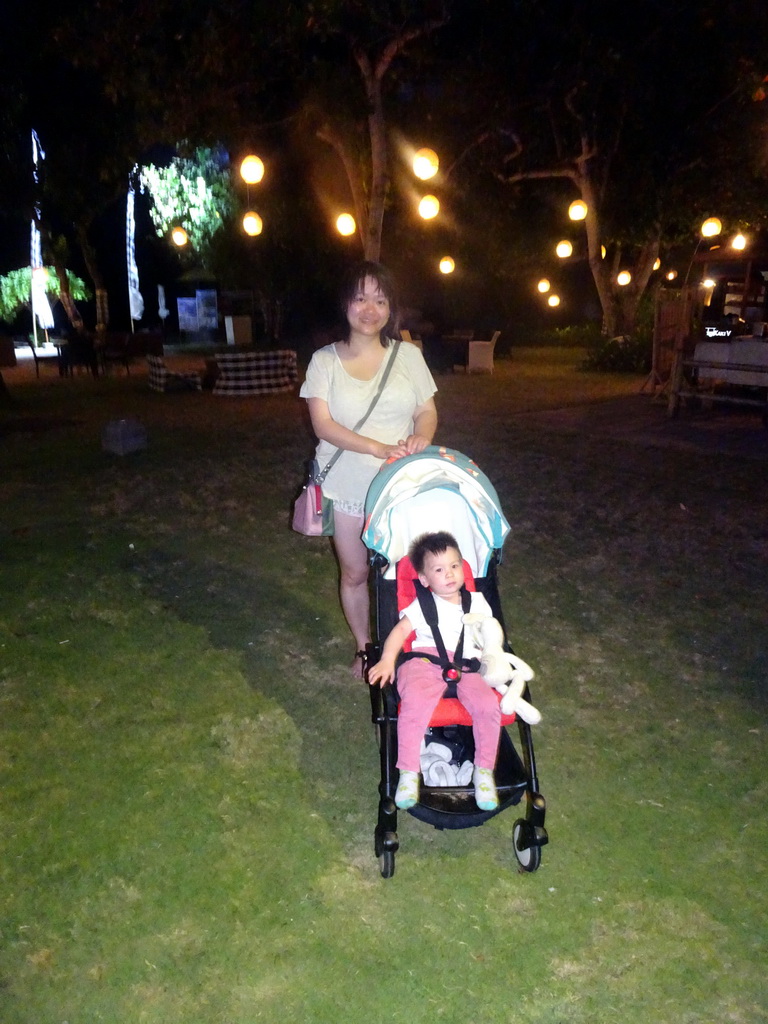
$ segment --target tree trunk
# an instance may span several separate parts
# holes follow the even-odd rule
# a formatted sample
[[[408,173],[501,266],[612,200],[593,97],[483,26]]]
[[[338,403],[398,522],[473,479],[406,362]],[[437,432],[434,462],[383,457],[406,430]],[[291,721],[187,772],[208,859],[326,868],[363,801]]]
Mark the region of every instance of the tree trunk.
[[[378,261],[381,255],[384,214],[390,183],[387,131],[383,99],[383,82],[393,60],[413,41],[434,31],[449,20],[450,15],[443,8],[436,15],[406,29],[399,27],[373,60],[358,41],[351,41],[352,54],[361,74],[368,104],[368,131],[370,150],[370,176],[366,189],[362,172],[356,168],[338,131],[326,126],[318,134],[336,148],[342,160],[355,204],[364,255],[366,259]]]
[[[88,239],[86,226],[77,223],[76,232],[78,241],[86,268],[93,283],[95,292],[97,317],[96,329],[97,333],[106,332],[109,322],[108,291],[93,247]]]
[[[608,337],[630,335],[634,332],[640,303],[646,291],[659,250],[660,240],[658,234],[645,243],[631,265],[621,259],[621,250],[619,250],[608,268],[598,252],[597,261],[590,252],[590,267],[601,304],[603,316],[603,334]],[[619,269],[628,269],[632,276],[631,284],[624,286],[618,285],[616,280]]]
[[[368,71],[364,73],[366,92],[369,104],[369,114],[368,119],[371,150],[371,168],[370,197],[368,207],[368,216],[363,239],[363,248],[366,259],[376,261],[380,260],[385,203],[389,186],[388,152],[381,83],[384,68],[378,67],[374,73],[368,65]]]
[[[78,332],[82,330],[83,326],[83,320],[76,306],[71,294],[66,267],[62,265],[58,258],[55,254],[53,259],[59,285],[59,298],[63,306],[68,319],[74,330]]]
[[[648,285],[654,264],[658,256],[660,243],[660,229],[643,246],[631,267],[622,262],[622,249],[618,247],[611,262],[608,266],[602,255],[599,202],[596,190],[589,174],[589,163],[585,160],[581,165],[583,169],[574,175],[574,182],[578,187],[589,212],[585,222],[589,265],[601,306],[603,317],[603,334],[609,338],[634,332],[639,305]],[[620,269],[629,269],[633,279],[628,286],[618,285],[616,279]]]
[[[363,225],[367,223],[367,204],[365,198],[365,192],[357,166],[342,137],[330,123],[326,122],[317,132],[318,138],[330,145],[337,153],[344,169],[350,189],[355,210],[356,221],[361,231]]]
[[[350,188],[355,208],[355,214],[365,259],[375,261],[380,260],[385,205],[389,184],[387,136],[382,97],[380,68],[374,69],[366,54],[360,50],[354,53],[363,79],[369,106],[368,122],[370,150],[370,177],[367,190],[363,184],[361,172],[344,139],[337,129],[326,121],[317,133],[318,137],[333,147],[341,160]]]

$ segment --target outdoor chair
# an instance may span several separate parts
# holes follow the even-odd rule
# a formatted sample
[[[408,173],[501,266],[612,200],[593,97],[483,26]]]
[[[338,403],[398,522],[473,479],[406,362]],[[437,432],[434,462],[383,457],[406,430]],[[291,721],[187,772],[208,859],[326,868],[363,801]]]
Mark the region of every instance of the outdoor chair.
[[[62,376],[71,376],[76,368],[90,372],[93,377],[98,376],[99,369],[98,356],[93,340],[85,334],[74,334],[62,343],[60,355],[60,372]]]
[[[468,348],[467,372],[488,372],[493,373],[494,367],[494,350],[501,332],[496,330],[490,340],[470,340]]]
[[[148,354],[146,357],[149,370],[149,376],[148,381],[150,389],[160,392],[196,390],[194,391],[202,391],[202,374],[196,371],[176,372],[167,370],[163,356]]]
[[[108,332],[97,343],[97,350],[102,372],[107,375],[110,366],[122,365],[129,374],[128,334],[124,332]]]
[[[36,346],[34,338],[32,336],[19,339],[23,344],[29,346],[34,361],[36,377],[40,377],[40,363],[51,363],[55,362],[60,373],[62,373],[60,348],[55,346],[50,342],[39,342]]]

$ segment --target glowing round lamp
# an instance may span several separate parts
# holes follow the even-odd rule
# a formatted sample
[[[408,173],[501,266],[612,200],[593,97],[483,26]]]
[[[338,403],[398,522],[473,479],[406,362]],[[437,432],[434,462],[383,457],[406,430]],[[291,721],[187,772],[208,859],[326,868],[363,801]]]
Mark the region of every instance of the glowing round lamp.
[[[175,245],[182,247],[188,243],[188,235],[184,228],[180,226],[175,226],[171,232],[171,238]]]
[[[701,235],[706,238],[713,237],[719,235],[722,230],[722,223],[718,218],[712,217],[705,220],[701,226]]]
[[[449,256],[445,256],[440,260],[439,267],[441,273],[446,274],[452,273],[455,269],[455,261]]]
[[[45,284],[48,278],[48,272],[46,268],[41,266],[42,267],[35,267],[32,271],[32,275],[33,279],[37,281],[41,281]]]
[[[716,284],[715,280],[710,278],[706,278],[701,282],[702,286],[706,289],[714,289]]]
[[[343,236],[349,236],[355,233],[356,229],[356,222],[353,216],[347,213],[343,213],[336,219],[336,230]]]
[[[548,305],[553,308],[559,306],[561,300],[559,296],[555,294],[553,294],[548,297],[547,302]]]
[[[433,177],[437,173],[439,166],[439,159],[437,154],[432,150],[428,148],[422,148],[415,153],[412,166],[415,176],[421,180],[426,180]]]
[[[620,286],[624,286],[628,285],[631,281],[631,276],[630,272],[626,271],[621,271],[617,277],[617,282]]]
[[[573,251],[573,247],[570,241],[564,240],[559,242],[555,250],[558,257],[563,258],[567,258],[571,256]]]
[[[667,280],[672,281],[676,279],[677,277],[677,271],[675,270],[670,270],[666,275]]]
[[[654,263],[653,268],[654,272],[655,271],[659,269],[661,265],[661,261],[658,257]]]
[[[432,219],[436,217],[439,212],[440,206],[439,201],[434,195],[426,195],[421,200],[418,207],[419,215],[424,219]]]
[[[540,293],[544,294],[550,291],[551,285],[549,280],[545,278],[538,281],[537,288]]]
[[[570,204],[568,211],[569,218],[574,221],[580,221],[586,218],[588,210],[586,203],[582,200],[576,200]]]
[[[743,234],[739,233],[732,239],[731,243],[731,247],[738,250],[744,250],[747,244],[747,239]]]
[[[255,211],[248,211],[243,217],[242,223],[244,231],[250,236],[257,236],[263,231],[263,222],[261,217]]]
[[[247,184],[258,184],[263,178],[265,170],[263,161],[257,156],[253,155],[245,157],[240,166],[240,175]]]

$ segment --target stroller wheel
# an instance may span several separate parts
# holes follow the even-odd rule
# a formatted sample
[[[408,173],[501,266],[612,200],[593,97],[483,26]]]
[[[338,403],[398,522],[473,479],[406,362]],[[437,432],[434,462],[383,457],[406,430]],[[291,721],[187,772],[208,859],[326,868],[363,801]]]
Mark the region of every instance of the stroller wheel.
[[[386,878],[390,878],[394,875],[395,867],[395,855],[393,851],[385,850],[378,856],[381,877]]]
[[[533,843],[534,837],[533,828],[527,820],[521,818],[516,821],[513,830],[513,849],[521,872],[533,872],[539,868],[541,860],[541,851],[539,846]]]

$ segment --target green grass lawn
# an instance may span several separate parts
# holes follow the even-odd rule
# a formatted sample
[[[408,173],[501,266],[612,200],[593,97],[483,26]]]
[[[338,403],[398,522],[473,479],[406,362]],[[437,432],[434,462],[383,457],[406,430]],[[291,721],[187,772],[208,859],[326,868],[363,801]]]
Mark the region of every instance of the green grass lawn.
[[[382,881],[373,853],[378,764],[366,692],[346,672],[352,649],[336,601],[335,567],[327,542],[297,536],[288,529],[289,507],[312,443],[296,396],[234,400],[149,393],[143,376],[18,383],[5,374],[16,404],[0,416],[0,1016],[1,1024],[251,1024],[257,1022],[497,1023],[752,1024],[768,1020],[766,981],[766,706],[768,595],[765,463],[546,430],[516,413],[637,393],[639,378],[579,373],[577,350],[515,350],[491,378],[439,377],[440,442],[473,455],[495,484],[511,525],[499,585],[514,646],[535,667],[534,700],[545,716],[534,737],[550,836],[538,873],[519,875],[510,845],[514,810],[477,829],[441,833],[401,814],[396,876]],[[147,451],[121,458],[100,451],[100,432],[109,418],[138,416],[150,434]]]

